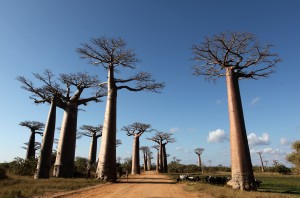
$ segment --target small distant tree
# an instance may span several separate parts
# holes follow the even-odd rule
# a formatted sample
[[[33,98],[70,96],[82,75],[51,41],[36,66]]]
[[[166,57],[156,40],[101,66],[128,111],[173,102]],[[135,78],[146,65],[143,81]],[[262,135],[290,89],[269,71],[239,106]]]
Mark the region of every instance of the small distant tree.
[[[121,130],[126,132],[127,136],[133,136],[134,138],[133,137],[132,158],[132,167],[131,174],[140,174],[140,160],[139,155],[140,157],[139,150],[140,146],[139,145],[139,139],[144,132],[150,132],[152,131],[151,126],[150,124],[147,124],[136,122],[132,124],[127,126],[124,126]]]
[[[300,172],[300,141],[295,141],[292,145],[292,149],[294,149],[294,151],[286,156],[287,161],[291,163],[295,166],[295,168],[298,172],[299,174]]]
[[[36,121],[26,121],[22,122],[18,125],[26,127],[30,129],[31,133],[28,144],[27,149],[26,158],[24,159],[35,159],[35,150],[36,152],[35,145],[35,134],[39,134],[41,135],[43,134],[42,131],[43,130],[45,126],[44,123],[43,123]]]
[[[91,145],[90,143],[90,148],[88,160],[90,164],[91,164],[95,163],[96,159],[97,145],[97,139],[102,136],[102,125],[96,126],[87,125],[83,125],[79,128],[83,131],[78,133],[81,134],[79,135],[86,136],[92,138]]]
[[[176,141],[176,139],[171,137],[172,135],[171,133],[157,132],[156,133],[153,137],[146,139],[156,142],[159,146],[159,172],[163,173],[167,173],[168,172],[167,163],[167,159],[166,146],[168,143],[172,143]]]
[[[266,160],[264,161],[265,163],[266,169],[268,166],[268,162],[270,161]]]
[[[258,79],[263,77],[267,77],[274,72],[275,65],[280,61],[277,54],[271,52],[270,50],[272,46],[271,44],[261,44],[252,33],[230,32],[222,32],[222,33],[206,38],[201,44],[192,46],[193,58],[197,63],[194,67],[194,75],[202,75],[208,80],[215,80],[221,77],[226,77],[226,81],[228,97],[228,105],[230,125],[230,136],[231,160],[232,172],[231,179],[228,183],[232,188],[237,189],[251,191],[251,190],[256,191],[257,189],[253,173],[251,160],[245,125],[241,98],[240,94],[239,83],[239,79]]]
[[[263,165],[262,153],[264,152],[260,151],[256,153],[259,155],[261,163],[261,171],[264,172],[264,163]]]
[[[198,165],[201,169],[202,173],[203,171],[202,163],[201,156],[202,154],[205,149],[203,148],[195,148],[194,151],[196,155],[197,153],[198,159]]]
[[[148,154],[148,153],[150,150],[148,146],[142,146],[141,148],[140,146],[140,150],[143,152],[143,156],[144,164],[143,162],[144,166],[144,171],[147,171],[148,169],[148,156],[147,158]]]

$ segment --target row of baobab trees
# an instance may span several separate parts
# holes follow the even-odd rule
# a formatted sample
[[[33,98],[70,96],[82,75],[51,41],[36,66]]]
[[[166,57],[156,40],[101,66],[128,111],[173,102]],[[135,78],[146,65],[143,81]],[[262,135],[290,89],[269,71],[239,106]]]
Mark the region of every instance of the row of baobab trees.
[[[164,83],[158,83],[154,81],[149,73],[143,72],[139,73],[128,78],[120,78],[115,75],[119,74],[120,68],[127,69],[135,69],[135,65],[137,61],[134,51],[126,48],[126,43],[121,39],[117,39],[101,37],[101,38],[92,39],[90,43],[84,43],[77,51],[83,59],[87,59],[91,64],[103,67],[107,72],[107,82],[101,83],[95,77],[91,77],[85,74],[61,75],[60,80],[66,87],[66,89],[62,89],[59,84],[53,81],[51,72],[46,72],[45,76],[35,74],[35,77],[42,81],[45,85],[39,88],[34,87],[32,82],[23,77],[18,78],[24,88],[34,94],[32,97],[36,103],[47,102],[51,104],[49,116],[47,123],[49,130],[53,128],[55,120],[51,115],[57,106],[65,110],[65,115],[63,120],[62,129],[59,140],[58,151],[55,166],[55,175],[58,176],[68,177],[73,163],[67,156],[73,157],[72,154],[66,156],[63,152],[74,153],[76,134],[75,136],[78,106],[92,101],[99,102],[101,97],[107,94],[107,98],[103,129],[103,133],[97,169],[97,178],[108,181],[116,181],[116,114],[117,94],[119,90],[124,89],[131,91],[139,91],[146,90],[155,92],[159,92],[165,85]],[[203,76],[208,80],[216,80],[222,77],[226,78],[230,127],[231,168],[232,166],[231,180],[227,183],[235,189],[248,190],[257,190],[255,182],[247,137],[239,86],[239,80],[244,79],[257,79],[268,76],[273,73],[276,65],[280,60],[277,54],[271,52],[272,44],[259,42],[255,35],[245,32],[223,32],[212,36],[205,38],[203,42],[192,46],[193,59],[196,63],[193,69],[193,74]],[[97,88],[96,94],[89,98],[82,99],[80,97],[83,90],[92,87]],[[73,85],[77,90],[71,95],[70,89]],[[41,152],[41,156],[45,155],[43,151],[45,141],[43,140]],[[103,91],[103,85],[106,85],[107,89]],[[49,144],[54,141],[49,138]],[[45,132],[44,139],[48,137]],[[40,165],[43,160],[39,160]],[[132,86],[133,82],[137,83]]]
[[[132,124],[124,127],[120,129],[125,132],[127,136],[133,136],[132,159],[132,166],[131,174],[141,174],[140,165],[140,150],[142,151],[144,160],[144,170],[150,170],[151,166],[152,152],[148,146],[140,146],[140,139],[141,135],[145,132],[151,132],[155,130],[151,128],[151,125],[137,122]],[[167,162],[167,157],[166,146],[168,143],[172,143],[176,141],[175,138],[170,137],[174,134],[161,132],[157,131],[153,137],[147,139],[157,143],[157,144],[151,147],[157,150],[157,154],[156,171],[162,173],[168,173]],[[96,163],[97,141],[102,135],[103,125],[95,126],[88,125],[84,125],[80,127],[80,132],[78,132],[78,136],[86,136],[91,138],[91,142],[88,157],[88,161],[87,170],[89,171],[90,166]],[[37,143],[35,140],[35,134],[43,135],[42,131],[45,127],[45,124],[37,121],[24,121],[19,124],[30,129],[30,136],[29,140],[27,144],[27,148],[26,159],[35,159],[35,151],[38,150]],[[121,140],[117,139],[116,143],[116,147],[121,144]]]
[[[121,77],[117,76],[121,68],[126,69],[135,69],[137,61],[134,50],[126,49],[126,44],[124,40],[120,39],[109,39],[105,37],[93,39],[90,44],[84,43],[77,51],[83,59],[88,59],[92,64],[102,66],[107,72],[107,82],[100,82],[98,76],[80,72],[71,74],[60,74],[56,80],[54,74],[48,69],[42,74],[33,73],[34,77],[39,81],[41,85],[37,86],[30,80],[21,75],[16,78],[22,83],[22,88],[32,93],[30,97],[36,103],[50,103],[50,108],[48,118],[46,122],[35,178],[49,178],[50,166],[50,161],[52,152],[56,119],[56,107],[60,108],[64,110],[64,114],[62,122],[53,174],[56,177],[72,177],[73,173],[75,153],[77,124],[77,119],[79,106],[86,105],[91,102],[101,102],[103,97],[106,97],[106,106],[102,132],[102,138],[97,169],[97,178],[108,181],[113,181],[117,180],[116,173],[116,123],[117,95],[118,91],[123,89],[135,92],[146,90],[147,91],[158,92],[165,86],[164,83],[157,82],[153,79],[151,74],[146,72],[140,72],[128,77]],[[90,94],[90,97],[83,97],[84,91],[86,95]],[[93,89],[93,91],[85,91]]]

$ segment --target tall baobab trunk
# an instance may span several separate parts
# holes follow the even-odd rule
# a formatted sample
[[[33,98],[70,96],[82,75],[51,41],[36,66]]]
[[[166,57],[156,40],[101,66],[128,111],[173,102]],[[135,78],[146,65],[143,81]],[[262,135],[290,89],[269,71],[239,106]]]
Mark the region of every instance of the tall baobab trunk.
[[[163,173],[168,173],[167,160],[166,148],[166,144],[162,144],[163,154]]]
[[[261,162],[261,171],[264,172],[264,167],[263,160],[261,154],[262,156],[262,152],[258,152]]]
[[[202,163],[201,159],[201,155],[200,154],[196,154],[198,155],[198,166],[200,167],[202,174],[203,172]]]
[[[162,173],[163,173],[163,151],[162,144],[162,140],[160,140],[159,147],[159,171],[157,172]]]
[[[100,146],[99,160],[96,173],[98,179],[106,181],[116,181],[117,177],[116,170],[116,124],[117,102],[117,89],[114,82],[113,67],[111,66],[108,73],[108,90],[107,101],[104,120],[102,135],[101,148]]]
[[[143,154],[144,158],[144,171],[147,171],[148,167],[147,169],[147,154],[148,156],[147,152],[149,152],[145,149]]]
[[[159,163],[160,159],[159,161],[160,155],[159,154],[159,150],[157,150],[157,154],[156,165],[156,171],[159,172],[159,165],[160,167]]]
[[[238,81],[238,77],[235,73],[231,68],[226,68],[226,78],[228,97],[228,105],[230,125],[230,137],[231,155],[231,159],[232,179],[227,183],[235,189],[248,190],[256,190],[257,188],[255,184],[250,154],[245,126],[241,100],[239,86]]]
[[[133,145],[132,162],[132,167],[131,174],[140,174],[140,163],[139,148],[140,148],[139,145],[139,136],[135,135],[133,141]]]
[[[35,159],[35,132],[32,128],[31,130],[31,134],[29,140],[27,150],[26,157],[27,161],[29,159]]]
[[[64,113],[61,129],[58,147],[55,164],[54,165],[54,169],[53,174],[55,177],[59,177],[68,178],[73,177],[74,165],[75,154],[76,142],[77,122],[78,108],[77,104],[68,103]]]
[[[151,153],[152,152],[148,151],[147,160],[147,170],[150,171],[151,169]]]
[[[42,142],[40,154],[37,166],[37,169],[34,176],[35,179],[44,178],[49,178],[51,165],[51,160],[53,145],[55,131],[56,115],[56,98],[52,99],[47,121],[45,129],[43,135],[43,140]]]
[[[88,159],[90,164],[92,164],[96,162],[96,158],[97,146],[97,137],[95,132],[92,137],[92,140],[90,146],[89,157]]]

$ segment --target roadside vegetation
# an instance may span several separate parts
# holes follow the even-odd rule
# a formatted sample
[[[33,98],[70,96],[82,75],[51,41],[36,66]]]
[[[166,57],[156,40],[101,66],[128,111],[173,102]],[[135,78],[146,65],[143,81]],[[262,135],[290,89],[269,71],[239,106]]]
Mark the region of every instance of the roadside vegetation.
[[[253,167],[255,179],[263,181],[256,192],[252,191],[251,192],[245,191],[233,190],[225,185],[213,185],[206,182],[204,177],[208,176],[231,177],[231,171],[229,167],[225,167],[220,165],[213,167],[204,167],[204,173],[202,173],[200,167],[195,165],[183,165],[172,161],[169,165],[169,176],[175,180],[182,174],[186,174],[190,176],[200,176],[200,182],[186,181],[179,181],[186,184],[186,190],[197,191],[202,193],[206,193],[218,198],[232,197],[239,198],[254,198],[261,197],[259,198],[275,197],[300,197],[300,175],[295,174],[292,169],[287,167],[282,164],[277,164],[272,166],[265,169],[265,172],[261,172],[260,166]]]
[[[31,159],[27,160],[20,158],[15,158],[12,162],[4,163],[0,163],[0,198],[27,198],[36,197],[49,194],[48,195],[61,192],[73,190],[105,183],[101,180],[95,179],[96,163],[90,167],[90,177],[91,178],[87,179],[87,167],[88,159],[81,157],[76,157],[75,159],[74,174],[74,178],[61,178],[51,177],[48,179],[37,179],[39,180],[33,178],[37,164],[37,159]],[[124,177],[126,170],[131,170],[131,159],[124,159],[122,163],[117,163],[119,177]],[[51,170],[53,170],[54,161],[53,160]]]

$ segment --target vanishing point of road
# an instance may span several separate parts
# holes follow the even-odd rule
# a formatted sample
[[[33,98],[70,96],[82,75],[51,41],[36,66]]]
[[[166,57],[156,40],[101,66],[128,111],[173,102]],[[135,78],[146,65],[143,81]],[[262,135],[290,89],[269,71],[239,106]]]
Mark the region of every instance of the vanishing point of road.
[[[62,193],[51,196],[51,197],[56,198],[200,198],[198,197],[207,198],[211,198],[212,196],[199,192],[193,192],[184,190],[185,184],[179,184],[170,179],[168,176],[151,171],[147,171],[139,175],[129,175],[128,180],[124,179],[120,180],[116,183],[112,183],[102,184],[84,189],[75,191]]]

